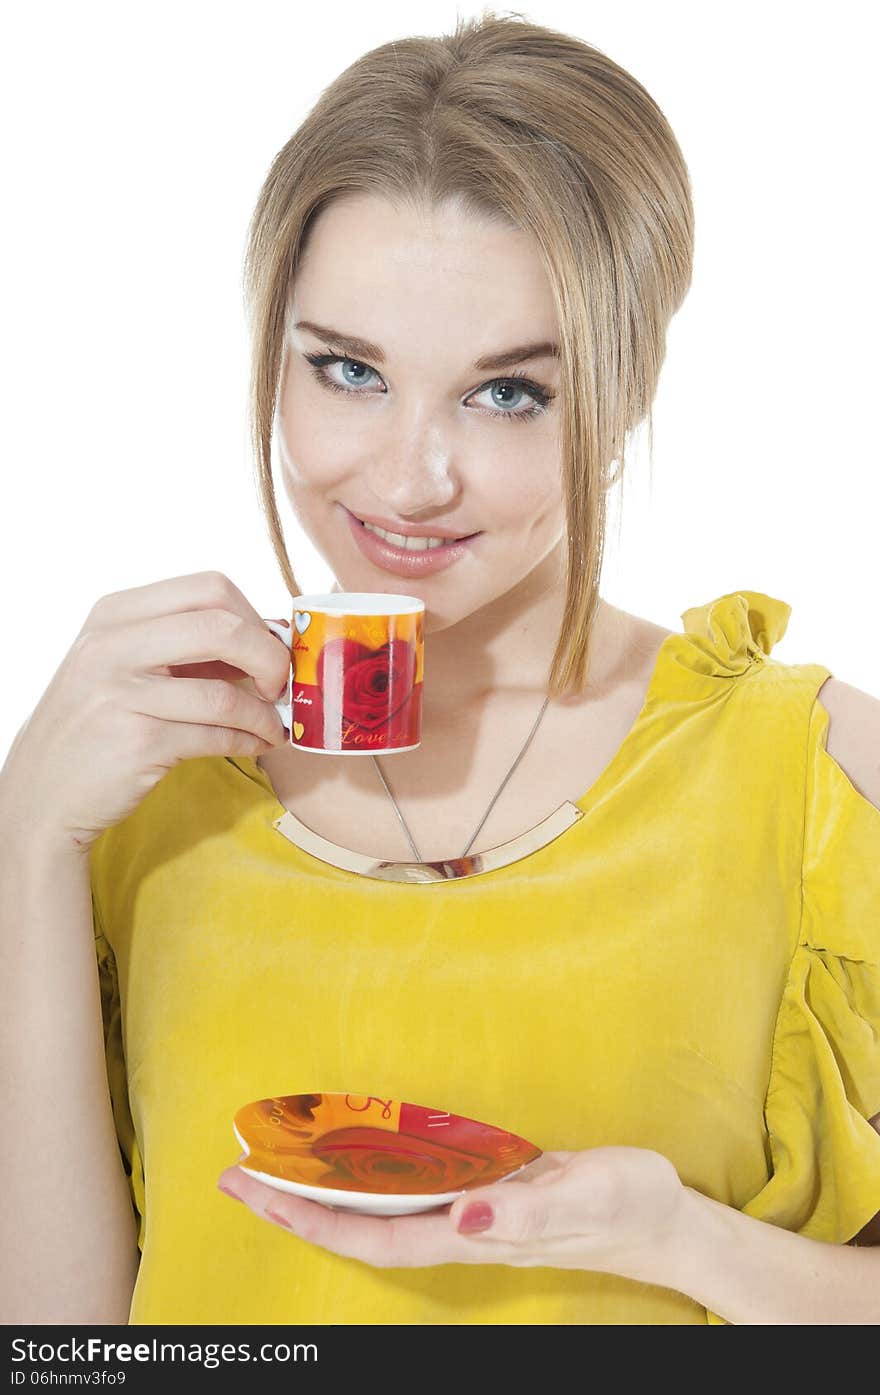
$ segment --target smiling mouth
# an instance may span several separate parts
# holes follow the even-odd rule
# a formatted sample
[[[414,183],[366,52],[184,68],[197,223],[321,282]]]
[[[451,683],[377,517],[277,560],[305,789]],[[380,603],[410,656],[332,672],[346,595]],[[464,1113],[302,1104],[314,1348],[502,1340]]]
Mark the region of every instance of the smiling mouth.
[[[348,511],[353,521],[360,526],[391,545],[400,547],[406,545],[396,540],[401,538],[420,542],[427,535],[417,534],[410,535],[405,533],[383,528],[359,517]],[[466,535],[459,535],[455,537],[432,537],[431,550],[435,550],[439,546],[446,546],[468,540],[479,535],[479,531]]]

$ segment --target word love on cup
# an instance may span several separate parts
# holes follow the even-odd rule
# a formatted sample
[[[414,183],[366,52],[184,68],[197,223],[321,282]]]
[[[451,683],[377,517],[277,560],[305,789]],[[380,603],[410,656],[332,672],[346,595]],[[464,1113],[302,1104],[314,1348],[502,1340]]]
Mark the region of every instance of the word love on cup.
[[[413,749],[420,744],[424,657],[424,602],[414,597],[384,593],[339,592],[295,597],[292,624],[264,619],[264,623],[291,649],[291,668],[286,699],[275,703],[294,747],[319,753],[343,755],[389,754]]]

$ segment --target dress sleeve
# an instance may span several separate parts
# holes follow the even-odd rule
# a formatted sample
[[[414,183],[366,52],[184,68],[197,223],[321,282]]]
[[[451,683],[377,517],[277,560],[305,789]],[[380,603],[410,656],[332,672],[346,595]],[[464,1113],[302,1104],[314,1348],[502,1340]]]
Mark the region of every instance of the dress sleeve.
[[[95,945],[103,1020],[107,1076],[118,1143],[128,1182],[138,1227],[138,1249],[143,1252],[145,1228],[145,1206],[143,1165],[130,1110],[126,1069],[123,1048],[121,1010],[115,956],[105,934],[97,901],[92,891],[92,905],[95,935]]]
[[[844,1245],[880,1211],[880,1135],[868,1120],[880,1113],[880,812],[854,785],[826,748],[829,713],[817,699],[811,711],[807,759],[801,925],[776,1020],[765,1112],[771,1177],[742,1209],[746,1214],[821,1241]],[[710,1324],[725,1320],[709,1312]]]

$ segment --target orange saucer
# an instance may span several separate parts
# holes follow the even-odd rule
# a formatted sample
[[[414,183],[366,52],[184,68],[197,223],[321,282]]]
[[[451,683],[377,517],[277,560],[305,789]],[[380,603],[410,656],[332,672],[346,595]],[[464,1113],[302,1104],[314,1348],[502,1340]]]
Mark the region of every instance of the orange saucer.
[[[243,1106],[234,1116],[233,1129],[246,1156],[238,1164],[246,1173],[280,1190],[305,1196],[326,1205],[369,1214],[400,1215],[433,1209],[448,1204],[466,1190],[509,1178],[542,1155],[541,1149],[505,1129],[439,1110],[373,1096],[347,1093],[289,1095],[256,1101]]]

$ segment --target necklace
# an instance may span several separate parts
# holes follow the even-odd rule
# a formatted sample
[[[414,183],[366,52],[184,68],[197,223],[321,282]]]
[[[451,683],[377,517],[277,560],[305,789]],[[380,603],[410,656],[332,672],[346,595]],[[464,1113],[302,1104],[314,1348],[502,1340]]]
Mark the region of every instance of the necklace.
[[[542,719],[550,699],[548,695],[544,700],[541,709],[525,742],[494,796],[475,831],[462,852],[461,859],[465,858],[506,785],[526,751]],[[423,860],[385,776],[375,756],[370,756],[397,814],[399,820],[407,836],[416,861],[423,864]]]

